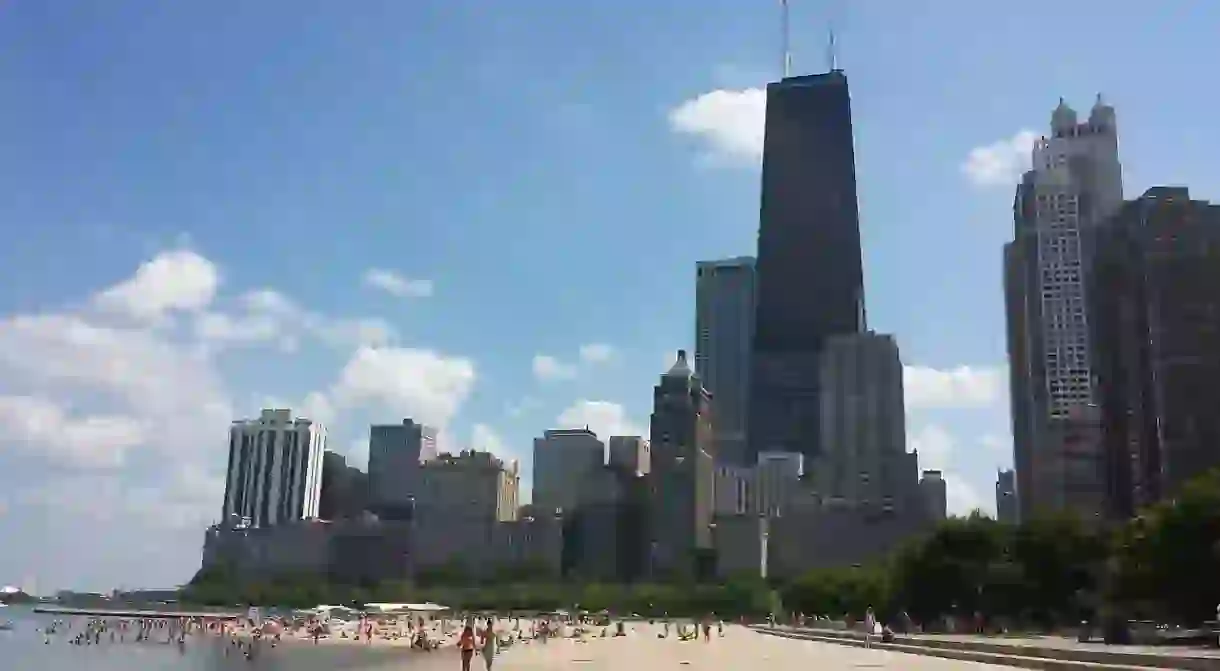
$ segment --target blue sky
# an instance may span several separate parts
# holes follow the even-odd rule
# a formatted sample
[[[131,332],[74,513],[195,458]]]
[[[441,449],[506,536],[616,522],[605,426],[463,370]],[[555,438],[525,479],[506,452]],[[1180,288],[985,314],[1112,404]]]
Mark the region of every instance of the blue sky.
[[[183,581],[196,569],[203,525],[218,514],[227,421],[276,401],[326,420],[334,448],[359,456],[368,423],[414,416],[446,426],[446,442],[528,459],[531,438],[547,428],[587,422],[600,432],[646,429],[651,386],[674,350],[692,342],[694,261],[754,252],[764,83],[778,75],[778,1],[754,0],[544,2],[264,0],[258,3],[14,2],[0,9],[0,512],[0,580],[45,590],[61,587],[161,586]],[[1188,184],[1198,197],[1220,199],[1215,165],[1219,10],[1207,3],[1170,2],[1151,7],[1100,2],[996,4],[956,0],[792,2],[795,71],[823,71],[827,17],[838,27],[839,58],[852,83],[869,314],[875,329],[896,332],[908,367],[908,430],[926,465],[948,470],[954,509],[991,508],[995,468],[1010,463],[999,258],[1011,227],[1011,191],[1032,131],[1042,131],[1060,95],[1085,111],[1099,90],[1117,109],[1128,196],[1159,183]]]

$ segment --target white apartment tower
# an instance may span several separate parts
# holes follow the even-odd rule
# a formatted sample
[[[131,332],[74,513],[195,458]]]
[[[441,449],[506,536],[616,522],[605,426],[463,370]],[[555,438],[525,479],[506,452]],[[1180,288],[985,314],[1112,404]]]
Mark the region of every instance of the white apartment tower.
[[[1023,516],[1032,514],[1035,504],[1055,510],[1074,509],[1093,516],[1100,501],[1102,480],[1099,432],[1091,366],[1087,304],[1090,232],[1104,223],[1121,207],[1123,196],[1115,111],[1099,97],[1084,122],[1062,99],[1052,114],[1050,135],[1037,140],[1032,151],[1032,165],[1017,188],[1014,204],[1014,241],[1005,246],[1005,276],[1015,461],[1018,481],[1017,494]]]
[[[1078,123],[1076,114],[1062,99],[1052,116],[1052,136],[1038,139],[1033,150],[1032,164],[1036,230],[1040,276],[1041,332],[1044,344],[1043,359],[1049,403],[1049,416],[1066,420],[1076,408],[1094,404],[1088,343],[1089,335],[1085,306],[1085,284],[1088,228],[1104,223],[1122,205],[1123,197],[1114,108],[1104,105],[1099,97],[1086,123]]]
[[[258,419],[233,421],[230,430],[228,467],[221,524],[264,527],[318,516],[326,436],[324,425],[304,418],[293,418],[289,409],[263,409]]]

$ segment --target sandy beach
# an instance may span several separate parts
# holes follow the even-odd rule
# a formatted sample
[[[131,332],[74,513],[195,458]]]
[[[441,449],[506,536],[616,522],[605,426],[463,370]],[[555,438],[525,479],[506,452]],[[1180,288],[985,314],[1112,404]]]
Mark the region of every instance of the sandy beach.
[[[811,668],[831,671],[863,668],[914,671],[995,671],[1012,668],[878,650],[871,650],[770,636],[736,625],[726,625],[724,637],[717,636],[714,629],[710,643],[702,640],[679,641],[672,631],[669,638],[658,638],[662,624],[628,623],[628,636],[615,638],[587,637],[583,640],[556,638],[545,642],[516,643],[496,656],[493,669],[497,671],[543,671],[578,668],[588,671],[645,671],[683,667],[716,671],[737,671],[764,667],[768,671],[806,671]],[[452,646],[430,653],[412,653],[410,668],[421,671],[460,670],[460,660]],[[471,665],[472,671],[484,671],[483,660],[477,655]]]
[[[635,634],[624,638],[596,639],[584,644],[569,640],[553,641],[546,644],[514,647],[496,660],[495,668],[504,671],[571,669],[575,664],[589,671],[643,671],[684,666],[694,669],[729,671],[757,668],[769,671],[805,671],[811,668],[826,670],[868,668],[940,671],[966,671],[970,669],[1008,669],[1012,668],[913,655],[881,650],[871,650],[770,636],[735,625],[726,627],[725,637],[717,637],[714,632],[711,641],[679,641],[675,638],[657,639],[655,632],[660,626],[649,627],[645,623]]]

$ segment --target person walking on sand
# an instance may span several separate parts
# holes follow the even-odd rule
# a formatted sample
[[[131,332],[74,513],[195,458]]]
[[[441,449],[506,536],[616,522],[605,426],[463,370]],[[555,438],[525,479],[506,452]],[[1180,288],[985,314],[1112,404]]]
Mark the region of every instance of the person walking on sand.
[[[494,628],[494,623],[492,618],[488,618],[486,625],[481,633],[481,651],[486,671],[491,671],[498,646],[498,640]]]
[[[869,607],[866,612],[865,619],[865,648],[871,648],[871,637],[873,636],[876,625],[876,618],[873,608]]]
[[[470,671],[471,661],[475,651],[476,643],[475,636],[473,628],[470,624],[466,624],[459,638],[458,645],[461,657],[461,667],[462,671]]]

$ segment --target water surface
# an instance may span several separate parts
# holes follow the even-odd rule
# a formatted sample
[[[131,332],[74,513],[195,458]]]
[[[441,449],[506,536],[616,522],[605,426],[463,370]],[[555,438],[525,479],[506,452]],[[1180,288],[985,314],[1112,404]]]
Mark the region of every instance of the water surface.
[[[83,626],[86,618],[76,618],[73,634],[52,636],[50,645],[45,644],[40,630],[48,625],[55,617],[33,613],[26,607],[11,606],[0,610],[0,621],[13,621],[14,630],[0,632],[0,669],[16,671],[226,671],[238,669],[257,669],[261,671],[317,671],[420,668],[420,654],[403,650],[337,644],[316,646],[306,643],[281,644],[275,648],[264,646],[253,660],[236,653],[224,654],[227,643],[213,636],[201,635],[189,637],[184,647],[157,641],[133,643],[129,631],[127,643],[111,643],[104,634],[100,645],[73,645],[68,642]]]

